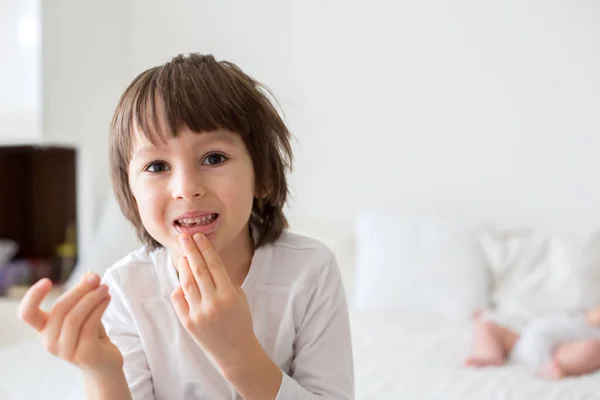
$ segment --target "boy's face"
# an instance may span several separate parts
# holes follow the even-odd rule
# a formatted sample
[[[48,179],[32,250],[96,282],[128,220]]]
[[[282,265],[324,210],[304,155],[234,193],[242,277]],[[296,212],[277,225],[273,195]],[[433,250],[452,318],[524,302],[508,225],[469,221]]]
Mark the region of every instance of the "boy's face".
[[[149,234],[160,243],[169,248],[175,257],[181,255],[177,237],[182,231],[192,234],[199,232],[205,233],[218,252],[235,250],[237,245],[247,244],[249,237],[248,223],[255,193],[255,177],[251,158],[240,136],[227,130],[196,134],[186,129],[176,138],[169,139],[167,143],[154,146],[140,135],[136,135],[129,168],[129,184],[136,201],[142,222]]]

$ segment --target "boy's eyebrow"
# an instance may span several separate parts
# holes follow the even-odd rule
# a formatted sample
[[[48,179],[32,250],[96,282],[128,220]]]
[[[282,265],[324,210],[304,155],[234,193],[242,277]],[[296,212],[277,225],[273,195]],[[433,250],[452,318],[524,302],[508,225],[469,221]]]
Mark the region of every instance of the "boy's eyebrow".
[[[154,147],[153,146],[149,146],[145,145],[147,146],[142,146],[137,149],[132,156],[132,160],[139,156],[152,152],[154,149]]]
[[[206,132],[204,133],[200,133],[203,139],[204,144],[219,141],[223,141],[235,146],[239,146],[239,139],[235,134],[222,132]],[[156,146],[150,145],[142,145],[133,153],[132,160],[139,156],[156,151]]]
[[[220,141],[221,140],[230,144],[235,145],[239,145],[239,140],[236,134],[217,131],[215,132],[207,132],[201,134],[203,138],[206,138],[205,141],[208,142]]]

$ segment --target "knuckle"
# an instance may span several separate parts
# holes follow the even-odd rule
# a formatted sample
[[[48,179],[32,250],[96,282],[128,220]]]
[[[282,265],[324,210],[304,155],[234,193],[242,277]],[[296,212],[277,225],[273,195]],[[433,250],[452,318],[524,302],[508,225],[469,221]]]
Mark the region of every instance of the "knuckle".
[[[65,302],[65,298],[62,296],[56,300],[52,308],[54,310],[52,311],[57,311],[61,310],[64,306]]]
[[[227,307],[235,304],[236,300],[236,298],[235,293],[231,292],[227,292],[222,294],[219,298],[220,303],[224,306]]]
[[[201,277],[205,275],[208,271],[204,266],[200,265],[201,266],[196,266],[194,269],[195,274],[199,277]]]
[[[68,315],[64,320],[63,325],[63,329],[65,330],[72,331],[78,328],[79,323],[79,319],[78,316],[74,315]]]
[[[57,348],[58,352],[56,355],[60,358],[68,362],[72,362],[72,361],[74,357],[73,350],[64,339],[58,341]]]
[[[67,304],[67,298],[61,297],[55,303],[52,309],[52,310],[56,312],[60,312],[65,311]]]
[[[44,338],[43,343],[46,350],[50,353],[54,355],[58,355],[59,349],[57,342],[53,340],[49,340],[48,338]]]
[[[191,312],[189,316],[186,321],[187,325],[185,326],[188,328],[192,327],[195,325],[200,323],[202,319],[202,314],[201,314],[198,312]]]
[[[184,290],[184,292],[189,292],[193,290],[194,286],[193,282],[189,281],[187,281],[183,283],[182,286]]]
[[[205,308],[205,313],[208,318],[214,318],[218,313],[220,307],[218,303],[215,301],[207,301],[204,308]]]
[[[190,318],[186,318],[186,319],[182,321],[183,325],[187,330],[191,330],[193,328],[194,324],[192,319]]]
[[[23,306],[21,306],[18,310],[18,318],[28,323],[32,320],[33,313],[31,309],[27,307]]]
[[[219,260],[215,258],[212,258],[208,260],[207,263],[208,268],[214,269],[215,268],[220,268],[221,266],[221,264]]]

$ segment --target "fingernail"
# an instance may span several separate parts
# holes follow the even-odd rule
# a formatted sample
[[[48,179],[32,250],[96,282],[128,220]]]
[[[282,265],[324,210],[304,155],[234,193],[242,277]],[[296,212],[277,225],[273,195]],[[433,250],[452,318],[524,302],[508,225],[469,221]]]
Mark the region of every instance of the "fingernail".
[[[194,240],[197,242],[202,242],[202,241],[204,238],[202,234],[201,233],[197,233],[195,234],[194,235]]]
[[[103,294],[108,293],[108,288],[107,286],[103,284],[104,285],[100,285],[97,289],[98,292]]]
[[[47,285],[52,283],[50,279],[46,277],[44,278],[42,278],[35,283],[35,286],[39,287],[43,287],[47,286]]]
[[[89,284],[94,284],[96,283],[98,279],[97,275],[93,274],[89,274],[86,278],[86,282]]]
[[[90,275],[91,271],[91,269],[87,269],[89,270],[87,271],[82,275],[81,280],[81,281],[85,281],[88,276]]]

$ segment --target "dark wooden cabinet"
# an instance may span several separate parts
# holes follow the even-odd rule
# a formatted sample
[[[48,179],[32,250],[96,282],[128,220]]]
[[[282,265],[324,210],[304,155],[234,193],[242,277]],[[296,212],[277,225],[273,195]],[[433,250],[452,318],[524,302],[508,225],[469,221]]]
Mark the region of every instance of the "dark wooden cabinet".
[[[17,147],[0,147],[0,238],[15,240],[19,246],[18,259],[40,259],[56,261],[59,257],[59,246],[69,240],[76,241],[74,231],[77,225],[76,186],[76,150],[71,148],[19,146]]]

